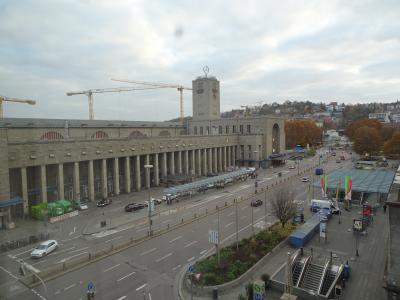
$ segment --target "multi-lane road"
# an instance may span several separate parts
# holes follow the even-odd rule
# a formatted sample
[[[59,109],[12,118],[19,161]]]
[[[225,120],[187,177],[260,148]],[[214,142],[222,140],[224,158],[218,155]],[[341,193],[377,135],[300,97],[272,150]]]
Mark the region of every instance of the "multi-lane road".
[[[27,288],[18,282],[18,260],[23,260],[37,270],[62,263],[75,258],[129,239],[147,235],[148,226],[146,211],[126,215],[131,218],[130,222],[110,230],[91,234],[82,235],[82,229],[77,231],[74,222],[66,222],[61,226],[57,236],[60,246],[55,252],[39,260],[33,260],[29,258],[31,247],[22,248],[3,254],[0,260],[0,280],[8,286],[4,289],[8,294],[4,296],[8,299],[85,299],[88,282],[93,282],[96,292],[96,299],[175,299],[176,295],[175,283],[178,273],[192,263],[214,250],[208,239],[208,230],[217,230],[218,223],[222,245],[235,242],[237,229],[239,233],[239,238],[250,236],[253,231],[258,231],[277,219],[271,214],[270,200],[274,192],[281,185],[276,185],[265,193],[259,193],[255,196],[267,201],[261,207],[251,208],[250,202],[254,195],[254,180],[250,179],[244,182],[235,184],[220,190],[209,191],[181,201],[171,206],[161,205],[156,208],[161,212],[153,217],[153,230],[165,228],[189,219],[208,211],[206,216],[113,255],[31,289]],[[277,177],[276,170],[260,171],[258,189],[268,186],[283,178],[292,177],[284,183],[293,189],[296,200],[304,201],[307,197],[309,184],[301,182],[301,176],[310,176],[311,173],[297,176],[298,169],[290,170],[285,166],[282,170],[282,177]],[[113,217],[121,216],[123,206],[130,200],[121,196],[109,207],[104,210],[107,218],[113,223]],[[94,212],[87,212],[79,217],[86,220],[104,217],[98,210]],[[231,203],[233,198],[247,198],[236,205],[229,206],[216,212],[216,206],[225,207],[225,202]],[[303,161],[299,169],[306,169],[316,165],[318,159]],[[344,166],[333,161],[325,165],[326,170]]]

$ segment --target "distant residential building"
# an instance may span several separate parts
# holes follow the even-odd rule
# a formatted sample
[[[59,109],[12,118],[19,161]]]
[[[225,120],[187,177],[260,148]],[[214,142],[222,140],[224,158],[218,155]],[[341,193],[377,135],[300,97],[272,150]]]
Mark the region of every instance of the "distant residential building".
[[[390,118],[393,123],[400,123],[400,113],[395,113],[397,114],[392,114],[391,113]]]
[[[376,119],[380,121],[381,122],[386,123],[390,123],[390,113],[385,112],[387,113],[370,113],[369,115],[369,119]]]

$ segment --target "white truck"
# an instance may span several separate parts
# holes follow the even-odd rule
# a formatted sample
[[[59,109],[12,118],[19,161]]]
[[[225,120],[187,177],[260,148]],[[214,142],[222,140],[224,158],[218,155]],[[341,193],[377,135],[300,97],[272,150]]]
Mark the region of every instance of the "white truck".
[[[329,200],[324,200],[312,199],[310,205],[310,207],[311,211],[316,212],[322,209],[330,210],[331,214],[339,214],[340,209],[339,208],[335,201]]]

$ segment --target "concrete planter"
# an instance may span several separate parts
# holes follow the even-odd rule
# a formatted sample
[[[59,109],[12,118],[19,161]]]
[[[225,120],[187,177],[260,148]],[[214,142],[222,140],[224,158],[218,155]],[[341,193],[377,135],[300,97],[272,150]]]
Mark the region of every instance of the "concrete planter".
[[[223,294],[230,291],[238,286],[243,286],[243,284],[257,278],[253,275],[258,271],[264,267],[268,260],[271,253],[273,253],[279,250],[287,243],[288,237],[287,237],[268,253],[250,268],[247,271],[237,278],[229,282],[220,285],[210,286],[206,286],[204,287],[193,285],[193,295],[204,297],[211,296],[214,289],[218,289],[219,294]],[[188,279],[187,272],[185,272],[182,277],[182,281],[180,285],[184,284],[184,288],[188,291],[190,291],[190,280]],[[279,223],[280,222],[275,222],[272,226]],[[210,255],[214,253],[210,253]]]

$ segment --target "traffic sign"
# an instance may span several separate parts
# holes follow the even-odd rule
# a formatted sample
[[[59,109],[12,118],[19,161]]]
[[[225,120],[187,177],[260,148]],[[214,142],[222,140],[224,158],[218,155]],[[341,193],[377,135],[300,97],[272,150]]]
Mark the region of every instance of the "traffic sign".
[[[92,281],[89,282],[87,287],[88,291],[90,291],[94,289],[94,285]]]
[[[194,271],[194,266],[193,265],[189,265],[188,270],[189,273],[193,273]]]
[[[216,245],[220,243],[219,242],[218,231],[210,230],[209,231],[209,242]]]

